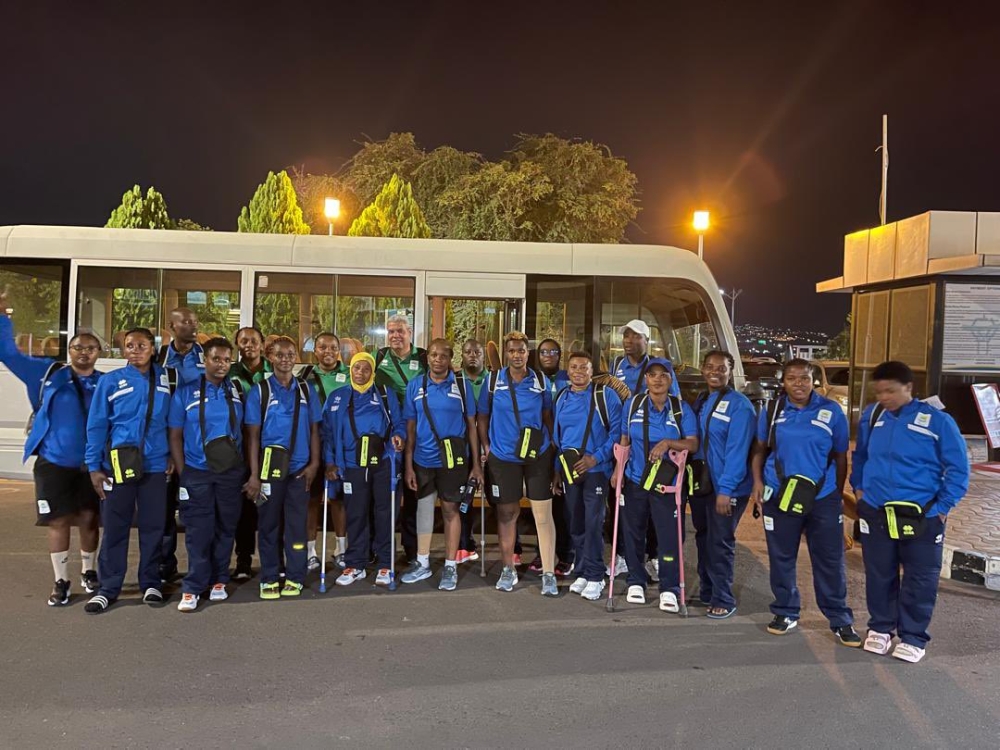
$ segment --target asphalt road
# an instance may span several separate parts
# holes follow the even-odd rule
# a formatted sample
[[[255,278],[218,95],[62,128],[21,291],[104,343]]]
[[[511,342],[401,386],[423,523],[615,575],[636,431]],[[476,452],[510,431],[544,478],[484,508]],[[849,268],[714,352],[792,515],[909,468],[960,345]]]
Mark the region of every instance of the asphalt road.
[[[256,598],[256,578],[223,603],[206,605],[193,615],[176,612],[177,588],[166,607],[152,609],[139,603],[134,581],[118,604],[102,616],[87,616],[79,587],[70,606],[56,610],[45,606],[52,579],[42,530],[33,526],[30,484],[0,481],[0,555],[9,585],[3,600],[0,663],[0,747],[374,747],[618,748],[931,747],[1000,748],[1000,596],[982,589],[943,580],[927,658],[917,666],[836,645],[814,602],[804,549],[800,567],[805,607],[799,632],[781,638],[766,634],[769,594],[763,533],[748,514],[741,525],[736,577],[741,610],[732,620],[717,623],[695,615],[687,620],[623,602],[615,614],[565,592],[556,600],[539,597],[539,580],[528,574],[512,595],[494,591],[495,564],[486,582],[464,565],[457,592],[437,592],[436,578],[392,593],[373,589],[369,581],[319,595],[316,581],[301,599],[264,602]],[[860,551],[849,552],[850,598],[861,627],[866,619]]]

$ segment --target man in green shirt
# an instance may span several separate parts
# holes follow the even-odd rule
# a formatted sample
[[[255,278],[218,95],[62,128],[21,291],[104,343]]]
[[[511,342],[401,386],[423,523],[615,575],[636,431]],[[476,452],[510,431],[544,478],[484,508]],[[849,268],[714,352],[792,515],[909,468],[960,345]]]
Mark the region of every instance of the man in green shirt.
[[[315,337],[313,352],[318,362],[314,365],[306,365],[297,376],[315,390],[320,403],[325,408],[326,401],[332,392],[350,384],[349,367],[342,362],[339,337],[330,332],[324,332]],[[320,526],[323,493],[325,478],[321,471],[316,477],[310,489],[310,497],[307,514],[307,569],[312,572],[320,567],[321,562],[317,552],[317,536]],[[329,498],[337,543],[334,555],[339,566],[343,568],[343,560],[346,549],[346,517],[342,497],[338,494]]]
[[[238,330],[235,337],[235,342],[239,355],[239,360],[231,365],[228,377],[238,385],[244,400],[255,384],[270,376],[273,370],[271,364],[264,356],[264,338],[262,333],[254,327],[246,327]],[[236,567],[232,578],[237,581],[249,580],[253,574],[251,565],[256,543],[257,519],[257,510],[254,500],[243,495],[241,512],[235,536]]]
[[[408,382],[427,373],[427,352],[423,349],[412,345],[412,329],[408,317],[399,313],[389,318],[386,325],[386,331],[388,346],[378,350],[376,357],[375,383],[393,389],[402,403]],[[408,564],[415,561],[417,552],[417,537],[416,520],[417,500],[416,493],[406,487],[404,482],[399,482],[403,487],[403,503],[400,515],[400,526],[401,540]]]

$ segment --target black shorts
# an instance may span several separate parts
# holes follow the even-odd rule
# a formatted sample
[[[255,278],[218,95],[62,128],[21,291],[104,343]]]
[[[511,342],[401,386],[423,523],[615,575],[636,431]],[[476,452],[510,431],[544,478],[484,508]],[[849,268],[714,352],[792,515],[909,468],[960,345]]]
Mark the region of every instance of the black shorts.
[[[552,498],[551,483],[553,475],[553,460],[554,450],[551,445],[535,462],[521,463],[504,461],[497,458],[491,453],[488,458],[488,466],[490,473],[490,492],[494,502],[500,504],[518,503],[525,496],[530,500],[547,500]]]
[[[75,514],[81,511],[99,512],[99,499],[91,484],[89,472],[76,468],[68,468],[52,463],[41,457],[37,457],[33,468],[36,496],[36,526],[47,526],[50,520]]]
[[[462,488],[468,480],[469,472],[464,468],[451,469],[437,468],[429,468],[414,464],[418,487],[417,492],[417,498],[424,497],[436,491],[439,500],[449,502],[460,502]]]

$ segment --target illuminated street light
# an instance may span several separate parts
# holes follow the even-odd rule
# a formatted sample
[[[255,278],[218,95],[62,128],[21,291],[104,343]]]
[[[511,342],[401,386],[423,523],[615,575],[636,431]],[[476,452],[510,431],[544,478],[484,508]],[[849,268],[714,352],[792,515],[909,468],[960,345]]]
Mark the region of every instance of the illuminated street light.
[[[329,221],[329,235],[332,236],[333,232],[334,220],[339,216],[340,210],[340,202],[338,199],[326,197],[325,201],[324,212]]]
[[[707,210],[696,210],[693,215],[693,227],[698,233],[698,255],[700,260],[703,260],[704,234],[710,227],[710,212]]]

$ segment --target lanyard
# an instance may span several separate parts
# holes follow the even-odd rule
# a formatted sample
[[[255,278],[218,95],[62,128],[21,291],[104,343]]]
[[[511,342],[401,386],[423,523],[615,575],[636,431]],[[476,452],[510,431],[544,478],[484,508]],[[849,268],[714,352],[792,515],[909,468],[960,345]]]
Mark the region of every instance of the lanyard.
[[[429,380],[426,374],[423,377],[423,390],[424,394],[423,403],[423,410],[431,431],[436,441],[440,443],[441,439],[435,426],[428,403],[429,399]],[[467,424],[464,418],[466,413],[464,391],[461,396],[464,429],[463,430],[463,435],[467,435]]]
[[[207,397],[207,385],[206,376],[202,375],[200,382],[199,405],[199,424],[201,433],[203,452],[207,444],[206,433],[205,410],[205,405]],[[229,436],[233,437],[237,428],[237,420],[231,390],[225,387],[226,383],[225,378],[220,385],[224,390],[229,412],[229,425],[230,431]],[[296,425],[297,426],[298,409],[296,409],[295,417]]]

